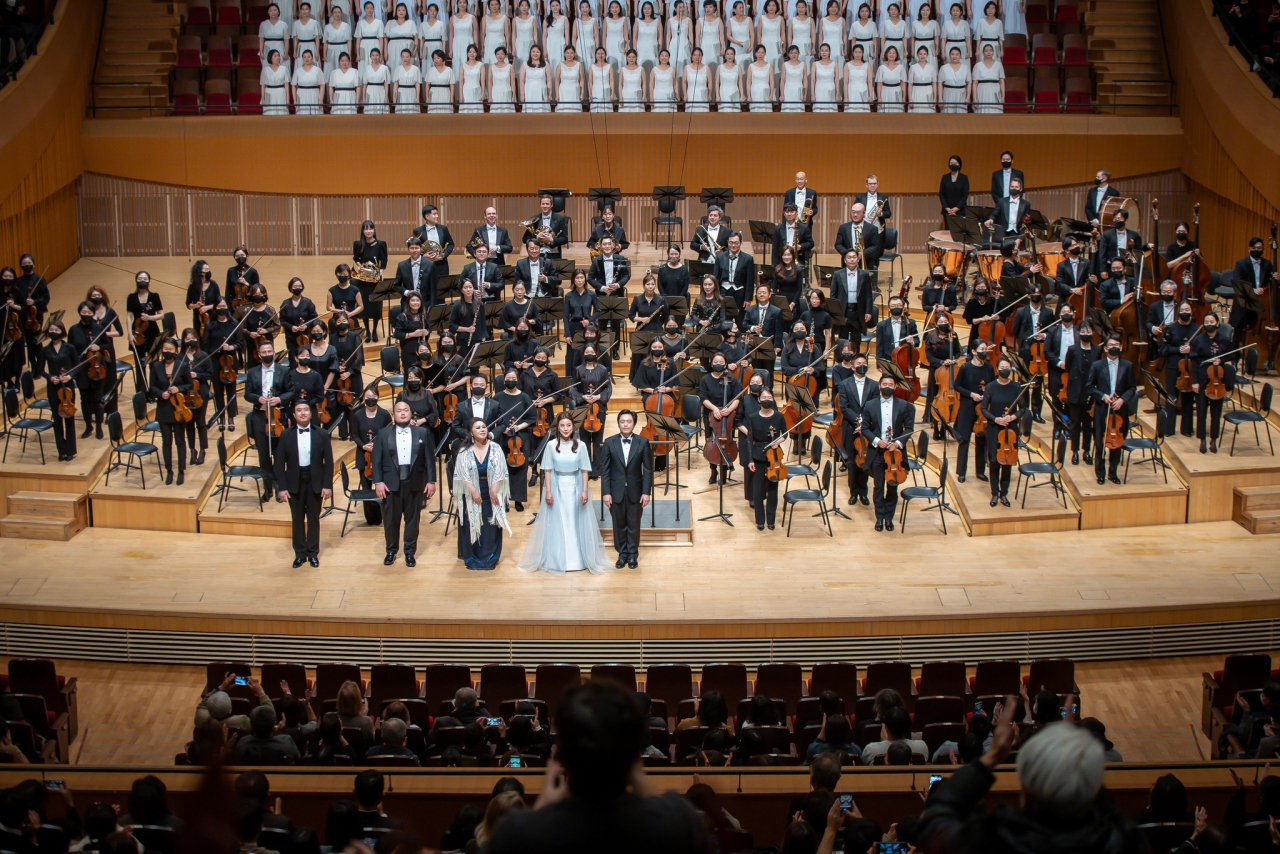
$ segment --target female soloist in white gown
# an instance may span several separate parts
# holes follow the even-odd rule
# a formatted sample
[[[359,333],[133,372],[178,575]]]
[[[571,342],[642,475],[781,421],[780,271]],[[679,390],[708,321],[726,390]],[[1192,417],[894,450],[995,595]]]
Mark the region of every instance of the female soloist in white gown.
[[[572,440],[550,439],[539,462],[547,484],[541,491],[542,502],[525,550],[517,565],[520,570],[530,572],[541,570],[559,575],[574,571],[586,570],[594,574],[604,573],[610,565],[594,508],[589,499],[584,503],[583,496],[587,494],[587,480],[592,468],[585,443],[576,437]]]

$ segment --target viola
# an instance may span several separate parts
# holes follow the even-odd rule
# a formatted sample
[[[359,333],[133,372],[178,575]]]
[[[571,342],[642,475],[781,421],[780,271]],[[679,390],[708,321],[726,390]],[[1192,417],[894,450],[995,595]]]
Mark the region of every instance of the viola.
[[[441,403],[442,407],[442,413],[441,417],[444,422],[451,423],[455,419],[459,400],[458,395],[451,390],[447,390],[442,397]]]
[[[349,372],[345,378],[340,373],[337,383],[336,397],[336,401],[343,406],[351,406],[354,402],[353,377]]]
[[[1065,404],[1068,402],[1068,394],[1069,372],[1064,370],[1061,374],[1060,383],[1060,388],[1057,396],[1060,403]]]
[[[975,420],[973,428],[974,432],[985,432],[986,426],[986,420],[982,410],[980,401],[975,407]],[[985,395],[985,380],[980,383],[979,395]]]
[[[186,423],[191,421],[194,416],[184,394],[180,392],[176,392],[170,396],[170,402],[173,407],[175,420],[180,423]]]
[[[72,418],[76,415],[75,396],[75,392],[71,383],[64,383],[59,385],[57,392],[59,416],[65,418]]]
[[[219,378],[222,383],[230,385],[235,383],[237,379],[237,373],[235,365],[235,357],[233,353],[224,351],[218,356],[219,370]]]
[[[1118,450],[1124,446],[1123,417],[1114,410],[1108,413],[1106,421],[1106,431],[1104,437],[1104,447],[1110,450]]]
[[[363,472],[365,478],[371,480],[373,475],[372,466],[372,452],[364,453],[365,459],[365,464]],[[374,442],[375,436],[374,431],[368,430],[366,442],[370,443]]]
[[[886,483],[901,484],[908,479],[908,469],[905,463],[905,458],[903,450],[897,447],[891,447],[884,451],[885,472],[884,476]]]
[[[1223,380],[1225,373],[1225,369],[1221,364],[1215,365],[1210,364],[1206,369],[1207,381],[1204,391],[1206,396],[1209,400],[1217,401],[1225,398],[1227,391]]]
[[[1190,354],[1178,359],[1178,375],[1175,383],[1177,391],[1181,393],[1191,393],[1193,382]]]
[[[535,437],[540,439],[545,436],[549,429],[546,407],[538,407],[538,414],[534,426],[533,424],[532,432]]]
[[[329,410],[327,397],[321,397],[316,407],[316,413],[322,426],[330,423],[333,417]]]
[[[855,454],[855,461],[858,466],[864,467],[866,462],[866,455],[869,445],[868,441],[862,432],[861,427],[861,419],[859,419],[853,442]]]
[[[1017,444],[1018,432],[1015,421],[1000,428],[997,435],[997,448],[996,457],[997,463],[1003,466],[1012,466],[1017,464],[1018,458],[1018,449]],[[1005,414],[1010,414],[1007,407]]]
[[[18,310],[10,308],[6,311],[5,334],[5,339],[12,341],[17,341],[23,339],[23,334],[22,327]]]
[[[92,380],[103,380],[106,376],[106,369],[103,362],[101,349],[89,353],[87,357],[87,375]]]
[[[526,457],[523,451],[523,439],[518,433],[511,435],[508,439],[508,451],[506,457],[508,465],[513,468],[518,468],[524,466],[526,462]],[[514,417],[510,423],[515,424]]]
[[[272,406],[268,406],[268,419],[267,430],[270,436],[277,439],[284,432],[284,425],[280,417],[280,413],[278,409]]]
[[[587,415],[583,423],[583,430],[589,432],[598,432],[602,430],[604,425],[600,417],[600,405],[598,401],[589,404]],[[586,394],[595,394],[594,385],[588,385]]]
[[[37,305],[29,305],[24,310],[25,317],[24,326],[27,331],[32,333],[36,333],[40,332],[42,327],[39,316],[39,310]]]
[[[768,480],[775,482],[783,480],[788,476],[784,459],[784,453],[780,444],[766,448],[765,452],[766,464],[765,475]]]
[[[147,322],[140,317],[134,321],[132,329],[132,342],[135,347],[141,347],[145,345],[145,335]]]
[[[230,306],[232,311],[241,306],[249,302],[247,293],[248,285],[241,278],[232,288],[232,296]]]
[[[1042,340],[1032,340],[1029,346],[1029,350],[1028,371],[1031,376],[1048,376],[1049,367],[1048,362],[1045,356],[1045,342]]]
[[[204,404],[204,400],[200,392],[200,380],[197,378],[193,378],[192,390],[189,395],[189,405],[194,409],[200,409]]]

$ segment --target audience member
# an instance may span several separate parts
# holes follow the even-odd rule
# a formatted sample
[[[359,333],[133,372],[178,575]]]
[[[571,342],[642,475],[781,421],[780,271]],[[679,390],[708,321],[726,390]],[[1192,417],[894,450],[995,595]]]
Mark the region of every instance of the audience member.
[[[662,852],[666,854],[700,854],[706,849],[703,824],[686,800],[674,793],[658,794],[645,774],[640,757],[646,718],[632,696],[613,683],[591,681],[569,690],[559,704],[555,722],[559,739],[553,760],[548,762],[546,782],[534,810],[512,812],[496,827],[485,854],[594,851],[606,847],[614,854]]]
[[[971,715],[966,726],[966,735],[975,735],[979,747],[978,756],[989,745],[992,729],[991,719],[983,712],[979,711]],[[952,760],[952,756],[959,753],[960,743],[953,741],[944,741],[934,752],[930,760],[932,764],[945,764]],[[962,753],[960,757],[963,762],[971,761],[975,756],[965,759]]]
[[[741,823],[724,808],[715,792],[708,784],[696,782],[686,791],[685,796],[693,806],[705,816],[712,831],[733,830],[741,829]]]
[[[364,737],[366,745],[372,744],[374,740],[374,727],[372,719],[368,714],[367,700],[363,695],[359,684],[352,681],[347,681],[340,687],[337,697],[337,713],[343,727],[351,727],[360,729]]]
[[[353,791],[358,806],[361,823],[363,828],[401,829],[404,823],[388,816],[384,813],[381,803],[385,788],[385,776],[377,769],[366,769],[355,776]]]
[[[522,795],[513,791],[506,791],[492,798],[486,808],[482,822],[475,828],[474,835],[476,843],[483,847],[500,820],[510,812],[526,809],[526,805]]]
[[[234,785],[235,792],[238,798],[253,800],[260,804],[263,810],[263,827],[294,832],[294,823],[288,816],[280,814],[281,804],[279,797],[272,802],[269,779],[262,771],[251,770],[238,775]]]
[[[689,727],[705,726],[713,730],[721,728],[726,729],[731,737],[734,733],[734,728],[726,702],[720,692],[712,690],[706,692],[699,698],[695,699],[695,712],[693,716],[679,721],[674,729],[678,732]]]
[[[1207,822],[1207,810],[1203,807],[1198,807],[1195,813],[1193,831],[1189,838],[1174,850],[1173,854],[1230,854],[1238,849],[1231,844],[1227,828],[1221,824]],[[1272,851],[1276,846],[1275,839],[1276,833],[1272,830]]]
[[[164,826],[177,831],[184,827],[185,823],[170,810],[167,803],[167,788],[161,780],[153,775],[148,775],[133,782],[128,801],[128,813],[120,818],[119,824],[124,827],[141,825]]]
[[[283,726],[282,732],[292,737],[300,750],[305,750],[305,746],[314,739],[318,724],[317,718],[311,703],[313,692],[311,688],[307,689],[301,698],[292,694],[288,683],[282,680],[280,684],[282,696],[276,704]]]
[[[269,849],[263,847],[258,844],[258,838],[263,828],[264,811],[260,803],[252,799],[244,798],[237,801],[235,811],[235,833],[240,845],[240,854],[276,854]]]
[[[482,718],[492,717],[487,709],[479,705],[479,696],[471,687],[464,687],[457,690],[454,697],[453,706],[448,715],[442,716],[437,719],[433,727],[433,735],[436,728],[460,726],[464,727]]]
[[[1280,778],[1270,776],[1270,768],[1266,766],[1260,774],[1257,786],[1261,809],[1256,812],[1246,812],[1245,785],[1234,771],[1230,772],[1235,783],[1236,790],[1228,802],[1225,811],[1225,823],[1234,838],[1244,824],[1255,822],[1266,822],[1273,818],[1280,820]]]
[[[803,820],[796,820],[789,825],[784,836],[780,854],[818,854],[819,849],[820,837],[815,831],[813,827]]]
[[[1107,738],[1105,724],[1097,718],[1090,717],[1082,720],[1080,724],[1095,737],[1104,747],[1106,762],[1111,763],[1123,762],[1123,758],[1120,752],[1116,750],[1113,742]]]
[[[1268,733],[1267,728],[1274,730],[1273,717],[1280,709],[1280,683],[1272,681],[1264,684],[1259,695],[1257,708],[1242,696],[1238,696],[1237,700],[1243,713],[1238,724],[1229,724],[1224,727],[1219,736],[1219,750],[1224,758],[1252,758],[1255,751],[1251,749],[1251,745],[1261,742],[1265,737],[1273,739],[1268,752],[1274,752],[1274,731]],[[1241,756],[1227,757],[1229,751],[1227,735],[1236,735],[1244,750]],[[1256,732],[1254,728],[1263,728]]]
[[[97,850],[100,845],[107,837],[121,829],[118,823],[116,810],[111,804],[99,802],[92,805],[86,810],[83,825],[84,837],[71,847],[71,850]]]
[[[474,805],[466,805],[461,807],[451,823],[450,828],[441,840],[441,848],[442,854],[465,851],[469,842],[474,841],[476,831],[484,817],[484,812],[478,807]]]
[[[292,854],[322,854],[322,850],[320,838],[316,831],[310,828],[301,828],[293,833],[292,840]]]
[[[885,764],[891,766],[906,766],[911,764],[913,752],[910,746],[904,741],[894,741],[889,746],[885,753]]]
[[[233,685],[235,678],[234,674],[228,673],[221,686],[202,698],[196,709],[194,723],[198,728],[206,718],[221,722],[229,729],[244,734],[249,734],[252,730],[248,715],[237,715],[232,713],[232,701],[226,690]],[[256,699],[256,706],[260,707],[264,706],[273,707],[272,702],[263,690],[258,680],[250,676],[247,680],[247,687]]]
[[[741,728],[779,726],[781,722],[777,709],[771,698],[757,694],[752,697],[746,720],[742,724]]]
[[[227,757],[227,728],[225,724],[212,718],[207,718],[196,726],[193,740],[187,744],[185,751],[191,764],[199,766],[223,763]]]
[[[828,752],[820,754],[809,763],[809,792],[802,795],[793,796],[790,801],[788,812],[788,820],[803,809],[805,799],[808,794],[819,789],[831,792],[835,792],[842,774],[842,765],[838,754]]]
[[[1195,819],[1188,807],[1187,789],[1175,774],[1165,774],[1158,778],[1149,791],[1148,805],[1134,819],[1137,824],[1177,822],[1191,822]]]
[[[499,779],[494,786],[491,795],[494,797],[505,792],[517,792],[522,798],[525,793],[525,786],[518,778],[507,776]]]
[[[27,852],[33,850],[34,829],[38,823],[38,819],[30,809],[21,793],[15,787],[0,792],[0,850],[19,852]]]
[[[825,718],[816,739],[807,748],[805,759],[806,764],[812,762],[817,756],[827,753],[843,754],[839,761],[844,764],[844,756],[850,757],[855,762],[862,753],[861,749],[854,743],[853,730],[851,723],[847,717],[839,714]]]
[[[657,727],[665,729],[667,726],[667,722],[665,718],[652,716],[652,701],[648,693],[636,691],[633,696],[640,707],[649,727]]]
[[[406,746],[406,742],[408,729],[404,721],[398,718],[390,718],[382,721],[381,727],[382,743],[370,748],[366,753],[366,758],[393,756],[402,757],[413,760],[414,766],[419,764],[416,754]]]
[[[335,712],[328,712],[322,717],[317,730],[317,741],[312,743],[309,748],[310,764],[325,766],[333,766],[335,755],[344,755],[354,761],[358,758],[355,749],[349,745],[342,733],[343,725],[339,714]]]
[[[277,718],[274,708],[268,705],[255,708],[250,715],[252,734],[242,737],[237,741],[233,753],[236,764],[261,765],[269,766],[297,764],[301,757],[294,740],[289,736],[279,732],[277,728]]]
[[[14,744],[7,721],[0,720],[0,762],[15,764],[29,764],[29,760],[19,747]]]
[[[350,800],[338,800],[330,806],[326,816],[325,827],[325,846],[329,852],[342,852],[351,841],[363,838],[363,824],[358,805]]]
[[[904,740],[913,751],[928,759],[928,747],[923,741],[912,738],[911,719],[908,713],[900,707],[894,706],[888,709],[882,719],[881,740],[868,745],[860,751],[862,764],[872,765],[877,756],[886,754],[891,743]]]

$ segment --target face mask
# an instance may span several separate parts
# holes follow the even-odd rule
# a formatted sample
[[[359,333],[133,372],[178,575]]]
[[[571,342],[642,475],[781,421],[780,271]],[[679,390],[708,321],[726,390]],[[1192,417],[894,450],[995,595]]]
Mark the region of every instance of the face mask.
[[[960,165],[956,163],[952,163],[948,165],[951,172],[958,172],[960,168]]]
[[[365,398],[365,406],[368,408],[375,408],[378,402],[377,398]]]
[[[443,344],[440,348],[443,353],[450,353],[454,352],[455,348],[454,344]]]
[[[311,359],[306,357],[298,357],[296,360],[297,366],[301,368],[304,367],[309,367],[311,363]]]
[[[1029,302],[1033,304],[1038,304],[1042,302],[1042,297],[1039,295],[1033,295],[1029,297]]]
[[[483,397],[485,391],[483,386],[473,386],[471,389],[472,397]]]
[[[229,315],[229,310],[224,308],[220,308],[216,310],[216,314],[219,318],[224,319]]]
[[[22,264],[21,267],[24,273],[29,275],[33,272],[34,268],[33,264]]]
[[[64,334],[61,330],[53,329],[49,333],[49,337],[52,339],[57,340],[61,339],[64,335]]]
[[[986,351],[979,351],[975,354],[980,362],[986,362],[988,355]]]
[[[345,335],[350,329],[349,324],[341,323],[336,325],[337,332],[341,335]]]
[[[339,284],[346,284],[349,280],[349,276],[345,275],[338,275],[337,280]]]
[[[104,300],[101,296],[96,295],[91,297],[89,301],[94,305],[97,306],[102,304]]]
[[[202,277],[205,282],[211,281],[212,275],[211,271],[202,271]]]
[[[939,332],[943,332],[944,333],[950,330],[950,324],[937,324],[937,328]]]
[[[668,326],[670,327],[666,327],[666,335],[674,335],[678,332],[678,327],[672,326]]]
[[[1067,251],[1074,256],[1078,256],[1082,254],[1082,247],[1078,246],[1073,246]]]
[[[887,399],[893,397],[894,393],[894,389],[891,387],[882,387],[879,389],[879,393],[882,398]]]
[[[245,267],[247,263],[247,257],[243,256],[236,256],[235,262],[238,267]]]
[[[859,376],[865,376],[868,371],[868,366],[864,364],[858,365],[854,368],[855,373]]]
[[[256,305],[260,305],[266,302],[266,297],[261,294],[257,294],[251,297],[251,301]]]
[[[1205,334],[1211,337],[1217,333],[1218,327],[1217,325],[1213,325],[1205,324],[1204,327]]]
[[[195,350],[199,343],[193,339],[188,341],[184,342],[184,346],[188,349]]]
[[[1107,349],[1107,354],[1113,357],[1118,357],[1121,352],[1121,348],[1117,346],[1112,346]]]
[[[1252,258],[1256,259],[1260,259],[1262,256],[1262,249],[1251,249],[1249,253]]]
[[[1002,166],[1004,169],[1008,169],[1012,166],[1012,161],[1002,161]]]
[[[750,384],[750,394],[758,396],[761,392],[763,387],[759,384]]]
[[[176,357],[176,353],[172,351],[163,351],[162,354],[162,359],[167,362],[173,361]]]
[[[146,290],[149,286],[149,282],[143,281],[139,281],[135,283],[138,290]]]
[[[1192,314],[1189,312],[1180,312],[1178,316],[1180,322],[1187,323],[1192,319]]]
[[[1125,277],[1123,269],[1118,270],[1112,270],[1112,278],[1118,281],[1123,281]]]
[[[92,315],[81,315],[80,323],[85,326],[91,325],[92,320]]]
[[[1021,190],[1017,188],[1010,188],[1010,195],[1012,198],[1016,198],[1020,196]]]
[[[724,371],[725,367],[724,363],[712,363],[712,369],[713,373],[720,373]]]
[[[273,364],[274,360],[274,354],[269,354],[260,356],[260,360],[263,365],[269,365]]]
[[[774,401],[771,399],[760,399],[760,407],[762,411],[768,411],[773,409]]]
[[[1094,181],[1095,185],[1096,186],[1100,186],[1102,183],[1102,179],[1095,177]]]
[[[303,293],[303,287],[296,287],[291,289],[291,293],[297,296]]]
[[[840,357],[842,362],[848,362],[852,361],[854,354],[851,352],[845,351],[847,352],[842,352]]]
[[[983,297],[987,296],[988,292],[986,289],[979,289],[975,290],[976,297]]]
[[[527,340],[529,336],[529,330],[517,330],[516,335],[517,339],[521,341]]]
[[[660,350],[651,351],[651,358],[655,360],[660,359],[664,355],[664,351]]]
[[[890,309],[891,315],[896,317],[901,316],[903,312],[902,308],[898,307],[894,307]]]
[[[1162,301],[1166,303],[1171,303],[1175,300],[1175,295],[1171,294],[1162,294]]]
[[[504,387],[507,389],[515,389],[518,385],[518,381],[513,379],[508,379],[504,381]]]
[[[1188,233],[1183,231],[1178,231],[1175,236],[1179,240],[1186,240],[1188,236]]]
[[[1075,321],[1074,315],[1062,315],[1062,323],[1065,325],[1071,325]]]
[[[998,374],[1000,378],[1008,378],[1011,374],[1011,369],[1006,367],[999,369]]]
[[[534,362],[536,367],[541,368],[546,368],[547,362],[542,360],[538,360]]]
[[[410,390],[415,391],[419,390],[422,386],[421,381],[417,380],[412,380],[405,383]]]
[[[584,357],[585,362],[589,364],[594,364],[597,360],[597,355],[591,354]]]
[[[804,339],[807,334],[803,331],[797,331],[793,333],[793,337],[796,341],[800,341]]]

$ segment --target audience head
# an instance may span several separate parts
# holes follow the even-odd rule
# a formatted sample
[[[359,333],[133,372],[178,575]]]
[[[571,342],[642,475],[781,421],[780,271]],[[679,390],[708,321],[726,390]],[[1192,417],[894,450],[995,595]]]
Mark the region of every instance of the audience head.
[[[262,831],[264,810],[260,803],[252,799],[242,798],[236,803],[235,812],[235,831],[237,838],[242,844],[254,842]]]
[[[777,710],[771,698],[765,695],[757,694],[752,697],[748,719],[752,723],[758,726],[778,726],[780,722]]]
[[[134,781],[128,800],[128,811],[135,823],[152,825],[161,823],[170,813],[167,803],[167,788],[161,780],[152,774]]]
[[[404,723],[406,727],[412,724],[407,706],[402,701],[395,701],[387,705],[384,709],[382,715],[382,720],[384,723],[391,719],[397,719]]]
[[[810,783],[811,789],[823,789],[834,792],[839,782],[842,772],[841,764],[838,756],[829,752],[820,754],[814,759],[810,766]]]
[[[507,740],[511,746],[521,752],[533,744],[534,737],[533,722],[529,717],[517,717],[512,720],[507,732]]]
[[[900,694],[893,689],[885,688],[876,693],[873,705],[873,709],[876,719],[884,720],[890,709],[904,709],[904,703]]]
[[[363,838],[363,822],[359,814],[359,809],[355,803],[349,800],[338,800],[329,807],[325,823],[325,845],[332,851],[343,851],[349,842]]]
[[[337,711],[340,716],[351,717],[363,714],[363,695],[360,687],[356,682],[347,681],[340,687],[337,697]]]
[[[829,689],[821,692],[819,696],[819,706],[823,714],[829,717],[840,713],[841,700],[835,691]]]
[[[911,733],[911,722],[909,714],[902,708],[895,707],[888,710],[882,719],[883,739],[887,741],[894,741],[909,738]]]
[[[824,740],[826,744],[841,745],[846,745],[853,742],[853,731],[851,723],[847,715],[837,714],[827,718],[824,724]]]
[[[254,800],[265,806],[270,796],[270,788],[267,776],[261,770],[251,770],[238,775],[234,785],[234,790],[237,798]]]
[[[802,810],[803,819],[820,838],[826,827],[827,817],[836,798],[832,792],[827,790],[814,790],[804,796]]]
[[[484,726],[477,720],[463,727],[463,742],[462,746],[465,753],[475,754],[486,748],[485,745],[486,736]]]
[[[480,807],[473,805],[466,805],[461,807],[451,823],[449,830],[441,840],[441,850],[459,850],[464,849],[469,841],[475,838],[477,828],[483,820],[485,814]]]
[[[480,846],[484,845],[487,839],[491,836],[499,821],[510,812],[524,810],[526,806],[523,795],[514,791],[506,791],[494,796],[490,801],[484,812],[482,822],[475,828],[474,835],[476,841]]]
[[[100,842],[108,836],[115,832],[118,828],[117,817],[114,807],[108,803],[95,803],[86,810],[83,823],[85,833],[92,842]],[[13,827],[4,820],[5,827]]]
[[[725,724],[729,716],[729,710],[721,692],[712,690],[703,693],[698,704],[697,716],[702,726],[717,727]]]
[[[1151,814],[1150,820],[1160,822],[1184,822],[1188,813],[1188,803],[1186,787],[1175,774],[1165,774],[1158,778],[1152,786],[1149,795],[1148,810]]]
[[[1023,807],[1031,814],[1042,812],[1054,814],[1056,821],[1081,815],[1090,809],[1102,785],[1105,768],[1104,749],[1091,734],[1082,728],[1063,722],[1048,725],[1018,750],[1017,773],[1022,785]]]
[[[1061,719],[1062,707],[1061,701],[1056,693],[1049,691],[1040,691],[1036,695],[1033,706],[1033,721],[1038,724],[1045,725]]]
[[[303,828],[294,832],[292,836],[292,849],[295,854],[321,854],[321,843],[320,838],[316,831],[310,828]]]
[[[376,809],[381,801],[385,786],[385,781],[383,773],[376,769],[366,769],[355,776],[353,790],[356,801],[362,810],[371,810]]]
[[[962,764],[966,764],[975,760],[981,756],[985,750],[984,739],[971,730],[963,735],[957,743],[957,753]]]
[[[254,707],[249,716],[250,724],[254,737],[260,739],[269,739],[274,733],[277,721],[275,709],[270,704]]]
[[[633,698],[618,685],[605,681],[589,681],[566,692],[556,712],[556,727],[560,739],[556,754],[565,771],[570,793],[577,798],[612,798],[622,793],[642,749],[646,733],[645,721]]]
[[[339,746],[342,736],[342,721],[340,715],[336,712],[326,712],[321,719],[318,727],[321,743],[333,747]]]
[[[397,718],[384,719],[381,729],[383,742],[389,746],[394,747],[403,747],[405,743],[407,735],[407,728],[405,722]]]
[[[719,831],[730,829],[730,825],[725,817],[725,811],[714,790],[708,785],[704,783],[695,783],[685,792],[685,798],[699,811],[705,816],[712,829]]]
[[[509,776],[501,778],[496,782],[492,791],[491,795],[495,797],[505,792],[515,792],[522,796],[526,793],[524,785],[519,779]]]
[[[912,751],[909,745],[904,741],[894,741],[889,747],[886,752],[886,764],[892,766],[905,766],[911,764]]]

